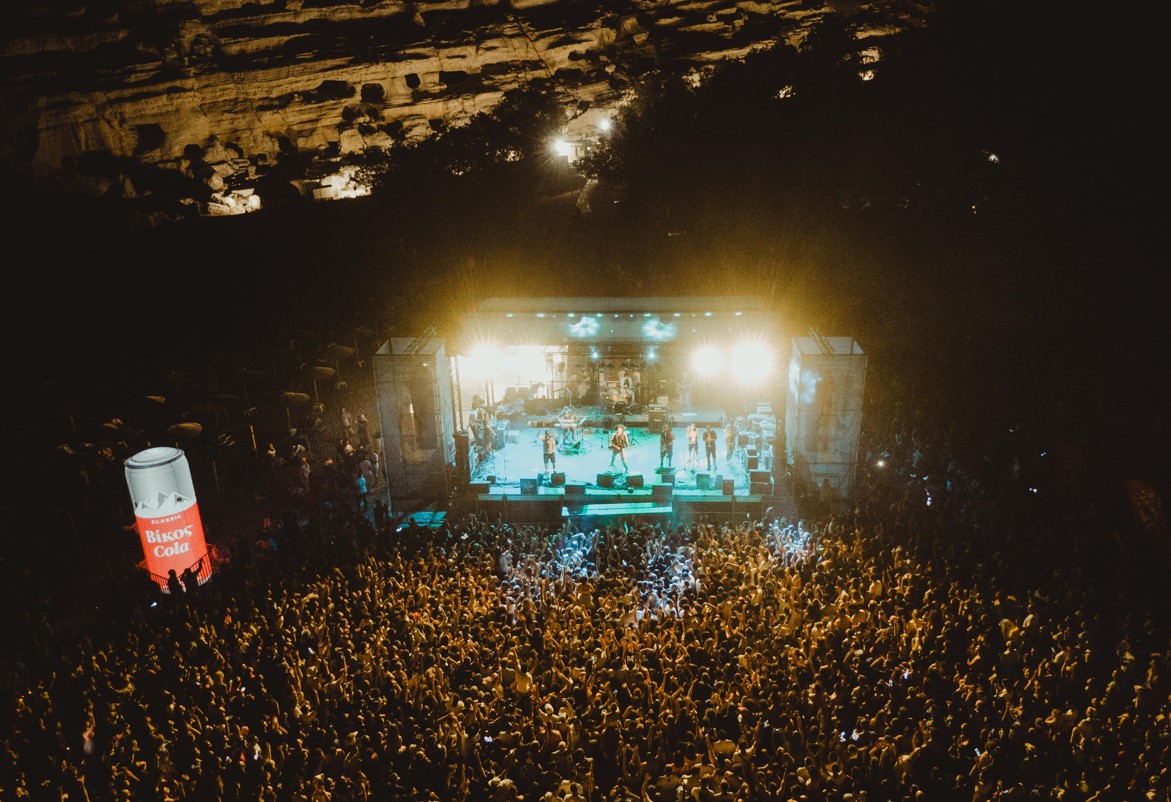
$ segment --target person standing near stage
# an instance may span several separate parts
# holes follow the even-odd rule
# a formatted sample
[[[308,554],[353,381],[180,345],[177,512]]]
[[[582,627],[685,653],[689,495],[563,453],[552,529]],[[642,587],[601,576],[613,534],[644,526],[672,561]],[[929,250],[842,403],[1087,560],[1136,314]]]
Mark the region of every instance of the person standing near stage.
[[[713,470],[717,467],[716,450],[717,434],[709,423],[703,434],[703,439],[708,470]]]
[[[612,452],[610,467],[614,467],[615,459],[620,459],[624,473],[629,471],[628,465],[625,455],[625,451],[631,442],[627,433],[625,425],[619,424],[610,439],[610,448]]]
[[[367,509],[368,483],[365,475],[361,472],[357,470],[355,480],[355,495],[357,508],[359,512],[365,513]]]
[[[358,417],[357,422],[357,440],[356,447],[363,449],[369,447],[369,421],[365,414],[361,413]]]
[[[665,424],[662,428],[660,435],[660,468],[667,467],[673,467],[673,451],[675,440],[673,429],[670,425]]]
[[[685,461],[685,466],[694,470],[698,467],[698,455],[699,433],[694,422],[689,424],[686,431],[687,445],[687,453]]]
[[[556,454],[557,444],[555,436],[546,429],[542,438],[543,450],[543,461],[544,471],[547,476],[551,470],[556,471]]]

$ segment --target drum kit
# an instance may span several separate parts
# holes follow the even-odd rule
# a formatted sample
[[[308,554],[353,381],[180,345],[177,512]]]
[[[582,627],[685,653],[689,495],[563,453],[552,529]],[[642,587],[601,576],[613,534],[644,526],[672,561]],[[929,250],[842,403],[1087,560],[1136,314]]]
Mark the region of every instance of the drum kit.
[[[621,415],[632,414],[636,414],[641,410],[635,402],[633,392],[628,388],[623,391],[617,391],[611,392],[607,400],[606,407],[606,412]]]

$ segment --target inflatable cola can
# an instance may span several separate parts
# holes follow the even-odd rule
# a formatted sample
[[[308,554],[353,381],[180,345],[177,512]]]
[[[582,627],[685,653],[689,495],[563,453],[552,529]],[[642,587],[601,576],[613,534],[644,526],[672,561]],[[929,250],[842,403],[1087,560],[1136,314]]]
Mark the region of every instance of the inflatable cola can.
[[[124,461],[125,473],[145,558],[145,566],[165,593],[169,591],[166,582],[170,569],[180,576],[187,567],[197,570],[200,584],[210,578],[212,567],[207,555],[207,548],[189,464],[183,451],[172,447],[150,447]]]

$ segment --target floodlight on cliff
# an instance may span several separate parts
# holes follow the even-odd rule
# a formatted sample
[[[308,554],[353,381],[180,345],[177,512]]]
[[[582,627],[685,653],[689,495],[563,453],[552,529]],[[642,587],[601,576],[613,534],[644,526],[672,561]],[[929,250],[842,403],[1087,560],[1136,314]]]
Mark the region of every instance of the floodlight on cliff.
[[[601,132],[605,133],[610,131],[612,126],[612,121],[608,118],[603,118],[598,122],[598,127]]]
[[[558,156],[569,157],[571,153],[571,147],[567,142],[561,139],[556,139],[553,144],[553,149]]]

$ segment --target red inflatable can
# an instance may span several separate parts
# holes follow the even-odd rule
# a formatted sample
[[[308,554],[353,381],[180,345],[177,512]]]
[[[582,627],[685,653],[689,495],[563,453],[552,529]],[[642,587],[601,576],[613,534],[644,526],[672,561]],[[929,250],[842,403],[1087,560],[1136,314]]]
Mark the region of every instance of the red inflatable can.
[[[167,581],[169,571],[174,570],[178,576],[189,567],[196,571],[201,585],[211,576],[212,566],[209,558],[189,464],[183,451],[172,447],[150,447],[124,461],[125,473],[145,558],[145,566],[164,592],[168,592]]]

